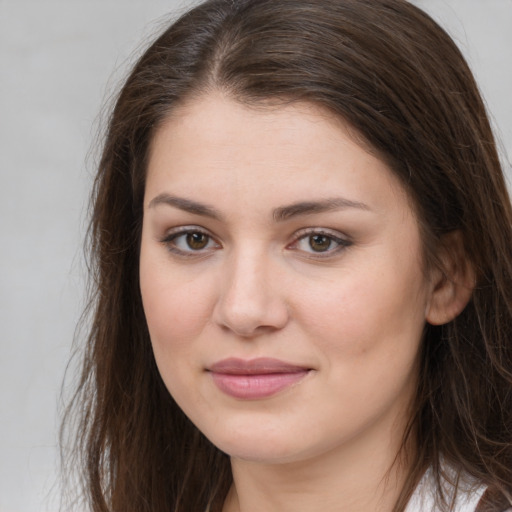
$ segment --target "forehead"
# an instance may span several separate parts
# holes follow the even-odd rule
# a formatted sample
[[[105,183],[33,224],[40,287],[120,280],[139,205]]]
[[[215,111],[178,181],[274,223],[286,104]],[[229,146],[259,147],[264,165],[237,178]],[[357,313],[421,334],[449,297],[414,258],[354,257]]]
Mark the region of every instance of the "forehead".
[[[335,193],[356,197],[363,196],[371,200],[375,207],[390,199],[383,193],[383,187],[393,196],[404,196],[403,188],[385,163],[363,147],[350,127],[325,109],[309,103],[294,103],[282,105],[245,106],[219,93],[202,96],[182,105],[169,116],[157,131],[151,144],[146,192],[154,194],[163,192],[165,187],[174,189],[168,192],[211,196],[213,190],[218,198],[224,193],[233,200],[250,190],[257,192],[256,198],[270,198],[278,204],[285,200],[305,200],[312,195],[330,197]]]

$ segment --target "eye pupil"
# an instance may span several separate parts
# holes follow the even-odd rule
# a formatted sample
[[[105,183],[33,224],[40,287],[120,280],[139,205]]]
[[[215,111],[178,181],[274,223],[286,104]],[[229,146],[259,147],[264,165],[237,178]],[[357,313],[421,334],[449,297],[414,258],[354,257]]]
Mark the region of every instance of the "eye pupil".
[[[195,250],[199,250],[205,248],[208,243],[208,236],[203,233],[197,232],[192,232],[187,234],[186,239],[187,244],[189,248]]]
[[[322,252],[326,251],[330,248],[331,244],[331,238],[325,235],[318,234],[310,236],[309,241],[310,246],[313,251],[318,252]]]

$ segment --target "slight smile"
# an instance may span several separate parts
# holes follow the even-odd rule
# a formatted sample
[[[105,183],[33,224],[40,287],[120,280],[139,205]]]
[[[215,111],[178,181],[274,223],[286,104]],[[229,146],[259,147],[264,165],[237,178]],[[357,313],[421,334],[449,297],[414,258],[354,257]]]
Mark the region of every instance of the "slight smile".
[[[214,383],[224,393],[235,398],[249,400],[267,398],[299,382],[311,372],[311,368],[295,365],[271,358],[260,358],[249,360],[234,358],[228,358],[215,363],[206,370],[211,373]]]

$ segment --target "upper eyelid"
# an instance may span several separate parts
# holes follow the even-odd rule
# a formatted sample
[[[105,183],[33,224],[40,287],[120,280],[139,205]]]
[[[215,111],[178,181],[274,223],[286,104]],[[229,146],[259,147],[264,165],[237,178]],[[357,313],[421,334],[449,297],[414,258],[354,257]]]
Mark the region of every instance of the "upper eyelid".
[[[218,240],[207,231],[201,228],[189,226],[181,226],[167,231],[163,236],[158,239],[159,243],[163,245],[169,253],[173,254],[175,257],[184,258],[192,260],[200,259],[217,250],[222,247]],[[200,233],[205,235],[210,238],[209,243],[213,241],[214,247],[207,247],[195,250],[191,249],[185,249],[178,247],[176,239],[191,233]]]
[[[164,239],[182,234],[197,232],[204,234],[211,237],[213,239],[217,238],[207,229],[200,226],[194,225],[186,225],[184,226],[179,226],[172,228],[166,230],[164,234],[161,238]]]
[[[180,226],[166,230],[163,236],[158,237],[159,242],[165,245],[169,245],[173,241],[180,236],[185,235],[191,233],[199,233],[203,234],[207,236],[217,245],[222,246],[217,237],[208,230],[199,226],[193,225],[189,225],[185,226]],[[176,248],[176,250],[182,251],[181,250]]]
[[[297,242],[302,238],[316,234],[323,234],[341,242],[351,243],[351,239],[348,235],[336,229],[321,227],[307,227],[296,230],[291,237],[291,241],[286,245],[289,246]],[[168,229],[163,236],[159,237],[160,241],[163,242],[169,241],[182,234],[194,232],[198,232],[208,236],[217,244],[222,245],[218,239],[210,230],[198,225],[183,225]]]
[[[324,260],[328,260],[338,255],[353,244],[352,239],[340,231],[327,228],[305,228],[295,232],[293,241],[287,245],[287,249],[298,249],[296,246],[305,238],[316,235],[323,235],[332,239],[338,246],[323,252],[307,251],[297,251],[305,254],[307,258],[319,261]]]
[[[351,240],[349,236],[342,232],[338,230],[330,228],[314,227],[304,228],[295,231],[293,237],[295,241],[306,236],[308,236],[316,234],[320,234],[332,237],[332,238],[337,239],[348,242]]]
[[[301,228],[294,231],[290,238],[296,240],[302,237],[314,234],[322,234],[343,240],[350,241],[350,237],[344,233],[336,229],[321,227],[309,227],[305,228]],[[181,226],[177,226],[166,230],[164,234],[161,238],[165,238],[183,233],[195,232],[199,232],[209,236],[216,240],[218,238],[208,229],[198,225],[183,225]]]

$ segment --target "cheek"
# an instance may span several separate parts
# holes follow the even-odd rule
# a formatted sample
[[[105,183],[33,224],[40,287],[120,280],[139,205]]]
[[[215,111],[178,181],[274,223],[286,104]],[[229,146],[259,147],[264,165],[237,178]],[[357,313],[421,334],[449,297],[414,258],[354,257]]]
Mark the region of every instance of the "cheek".
[[[423,330],[426,300],[421,272],[417,265],[399,268],[383,264],[385,272],[379,266],[359,268],[354,267],[346,271],[345,275],[333,283],[326,283],[318,289],[317,283],[312,283],[297,300],[296,307],[301,310],[301,316],[313,339],[320,340],[327,350],[347,356],[359,357],[375,350],[392,354],[406,345],[417,346]]]
[[[140,284],[144,310],[152,343],[154,348],[156,357],[162,352],[171,351],[175,353],[185,350],[190,346],[190,342],[200,334],[209,321],[212,308],[207,284],[204,280],[200,282],[185,281],[167,267],[156,264],[146,264],[146,260],[141,256],[140,279]]]
[[[198,354],[194,340],[199,337],[210,319],[210,305],[203,282],[201,286],[193,282],[183,282],[177,274],[169,271],[168,264],[160,268],[156,264],[144,265],[145,260],[141,257],[140,284],[144,310],[148,327],[155,360],[161,376],[170,393],[188,415],[192,412],[187,410],[187,405],[197,402],[197,397],[191,393],[198,368],[201,364],[201,354]]]
[[[304,329],[308,329],[308,339],[313,340],[320,353],[321,367],[325,370],[323,374],[337,403],[341,404],[339,411],[332,413],[340,416],[339,421],[356,424],[372,420],[385,410],[405,407],[414,390],[418,358],[424,323],[421,289],[411,273],[404,281],[398,279],[399,273],[388,272],[387,278],[378,272],[368,272],[368,266],[365,273],[353,272],[352,276],[341,279],[336,286],[323,287],[322,291],[311,295],[316,299],[302,302],[301,307]],[[332,407],[332,402],[326,402],[326,407]]]

